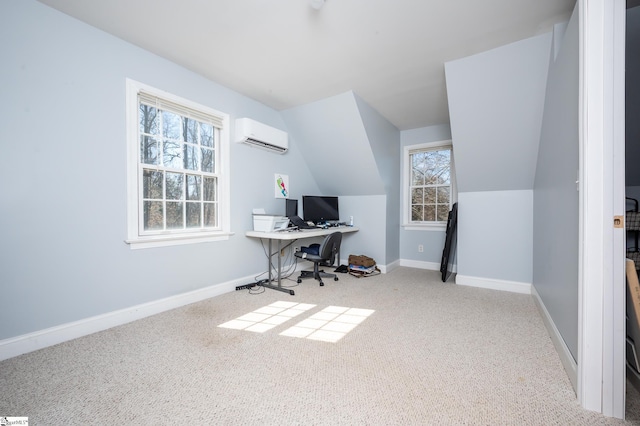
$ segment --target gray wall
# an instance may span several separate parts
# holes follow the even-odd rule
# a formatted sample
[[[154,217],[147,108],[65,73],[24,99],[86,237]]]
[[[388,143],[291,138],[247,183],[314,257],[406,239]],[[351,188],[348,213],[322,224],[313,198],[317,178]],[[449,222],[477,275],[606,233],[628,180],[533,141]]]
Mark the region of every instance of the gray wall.
[[[399,148],[400,144],[400,133],[398,129],[381,116],[378,112],[363,101],[360,97],[356,96],[356,100],[381,179],[383,183],[386,196],[385,217],[386,232],[385,257],[379,262],[387,265],[399,260],[400,252],[399,232],[400,204],[401,197],[397,189],[400,185],[400,169],[401,161]]]
[[[439,270],[445,240],[445,231],[423,230],[414,230],[400,229],[400,258],[404,261],[411,265]],[[427,127],[401,131],[401,151],[408,146],[451,139],[451,131],[448,124]],[[419,245],[423,246],[424,250],[422,253],[417,250]],[[401,220],[401,210],[398,214],[398,220]],[[405,190],[402,187],[400,191]],[[454,151],[454,159],[456,154]]]
[[[299,198],[303,194],[331,194],[335,190],[314,174],[315,157],[307,157],[302,147],[314,141],[297,138],[282,114],[185,69],[32,0],[7,0],[0,2],[1,76],[0,137],[0,177],[5,184],[0,211],[2,258],[0,272],[0,293],[5,302],[0,313],[0,339],[5,339],[215,285],[250,278],[266,269],[261,242],[243,236],[252,226],[251,208],[262,207],[272,213],[284,214],[284,200],[274,198],[273,177],[276,172],[289,175],[292,198]],[[246,116],[291,133],[290,151],[282,156],[231,142],[231,230],[236,233],[227,241],[148,249],[131,250],[126,243],[126,183],[125,78],[131,78],[231,115],[231,137],[234,141],[233,120]],[[370,165],[354,167],[354,160],[339,153],[354,141],[344,137],[328,151],[333,169],[359,169],[360,175],[371,178],[348,194],[341,206],[342,217],[352,215],[364,231],[345,238],[344,253],[370,248],[373,256],[381,259],[394,258],[397,244],[386,220],[391,209],[384,189],[399,178],[391,163],[381,162],[382,177],[369,145]],[[399,133],[384,123],[375,123],[375,113],[367,110],[365,119],[373,128],[364,130],[362,118],[358,116],[355,124],[345,123],[345,128],[377,146],[386,138],[399,145]],[[358,103],[352,94],[350,108],[359,115]],[[353,123],[353,115],[343,118]]]
[[[457,274],[456,281],[466,278],[496,280],[530,284],[532,280],[532,238],[533,196],[531,190],[516,190],[510,191],[467,192],[459,194]]]
[[[365,254],[374,258],[381,266],[399,260],[399,234],[397,218],[400,200],[397,191],[400,176],[399,167],[400,161],[399,157],[400,131],[353,92],[347,92],[342,94],[286,110],[282,114],[294,139],[299,141],[310,170],[323,194],[340,196],[340,210],[341,220],[348,221],[350,216],[354,216],[355,225],[367,231],[353,235],[343,241],[342,253],[343,259],[349,254]]]
[[[0,3],[0,29],[3,58],[0,75],[6,83],[2,88],[0,139],[3,149],[0,171],[1,181],[17,183],[4,188],[0,214],[3,254],[0,282],[2,298],[7,301],[0,312],[0,338],[7,338],[251,275],[264,270],[263,262],[253,263],[245,259],[264,259],[261,244],[244,236],[244,232],[252,227],[250,211],[255,205],[284,213],[284,203],[274,198],[272,184],[274,173],[288,173],[295,191],[315,193],[319,190],[297,146],[293,143],[288,154],[280,156],[235,143],[231,144],[231,228],[236,234],[228,241],[132,251],[126,243],[126,195],[125,78],[129,77],[230,114],[232,118],[248,116],[279,128],[286,129],[279,113],[149,53],[95,29],[34,1],[6,1]]]
[[[545,106],[537,165],[534,194],[533,282],[536,290],[573,356],[577,361],[578,329],[578,221],[579,214],[577,180],[579,152],[579,123],[578,108],[579,88],[578,84],[579,66],[578,16],[576,7],[564,35],[558,34],[562,39],[561,47],[555,59],[550,64]]]
[[[384,182],[379,172],[355,96],[352,91],[283,111],[282,115],[287,125],[291,136],[298,144],[308,162],[307,166],[317,182],[322,193],[328,195],[379,195],[385,193]],[[358,167],[353,166],[357,160]]]
[[[528,284],[532,282],[532,192],[533,187],[551,44],[551,34],[543,34],[469,57],[446,63],[445,67],[458,191],[458,250],[456,283],[471,279],[507,281]]]
[[[551,41],[551,33],[541,35],[520,41],[485,52],[446,63],[445,67],[453,142],[455,154],[457,183],[459,192],[494,191],[532,189],[534,178],[544,100],[544,89],[546,82]]]

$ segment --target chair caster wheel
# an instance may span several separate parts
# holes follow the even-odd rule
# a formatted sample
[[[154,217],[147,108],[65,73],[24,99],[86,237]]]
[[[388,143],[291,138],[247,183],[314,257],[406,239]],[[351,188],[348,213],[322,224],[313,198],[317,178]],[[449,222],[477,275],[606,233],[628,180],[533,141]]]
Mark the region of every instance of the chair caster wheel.
[[[338,277],[334,277],[334,281],[338,281],[340,279]]]
[[[320,286],[324,286],[324,284],[321,280],[319,284]]]
[[[297,283],[299,284],[303,281],[301,279],[297,279]]]

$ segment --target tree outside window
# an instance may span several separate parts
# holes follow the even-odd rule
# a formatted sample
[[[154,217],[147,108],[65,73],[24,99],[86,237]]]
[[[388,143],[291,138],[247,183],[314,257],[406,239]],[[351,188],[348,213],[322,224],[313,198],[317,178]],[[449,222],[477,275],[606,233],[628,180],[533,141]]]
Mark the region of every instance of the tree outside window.
[[[135,248],[156,247],[168,245],[229,239],[229,181],[228,172],[229,150],[228,115],[137,82],[127,79],[127,136],[128,158],[127,178],[128,198],[128,242]]]
[[[409,196],[410,204],[410,223],[429,223],[446,222],[452,201],[452,181],[451,177],[452,165],[452,151],[450,146],[430,149],[413,150],[409,152],[410,176]]]

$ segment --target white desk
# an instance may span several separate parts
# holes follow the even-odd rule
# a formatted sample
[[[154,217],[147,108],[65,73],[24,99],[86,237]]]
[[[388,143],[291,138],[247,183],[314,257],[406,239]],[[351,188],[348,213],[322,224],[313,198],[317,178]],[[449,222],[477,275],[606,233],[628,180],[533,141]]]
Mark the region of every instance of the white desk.
[[[320,228],[316,229],[308,229],[292,231],[263,232],[255,231],[247,231],[245,235],[248,237],[264,239],[268,239],[268,254],[267,258],[269,275],[267,283],[259,284],[265,287],[280,291],[287,292],[291,295],[295,294],[293,290],[281,287],[281,260],[280,253],[283,241],[294,241],[300,239],[325,236],[336,232],[349,233],[358,231],[358,227],[342,226],[337,227],[331,227],[324,229]],[[272,277],[271,259],[276,254],[278,258],[277,277]],[[272,244],[274,240],[277,241],[277,249],[274,253],[272,250]],[[277,281],[277,285],[273,285],[274,281]],[[338,262],[340,261],[338,254]]]

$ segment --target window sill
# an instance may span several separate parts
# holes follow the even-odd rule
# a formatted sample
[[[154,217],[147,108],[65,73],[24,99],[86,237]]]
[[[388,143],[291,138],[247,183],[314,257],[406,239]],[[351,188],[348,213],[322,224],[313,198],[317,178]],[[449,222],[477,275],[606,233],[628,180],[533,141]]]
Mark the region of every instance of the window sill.
[[[446,223],[426,224],[414,224],[408,223],[410,224],[401,224],[405,231],[439,231],[443,232],[446,231]]]
[[[222,232],[218,233],[213,233],[193,235],[179,235],[171,236],[167,235],[144,237],[125,240],[125,243],[129,244],[131,249],[140,249],[160,247],[208,242],[228,240],[230,236],[235,234],[231,232]]]

